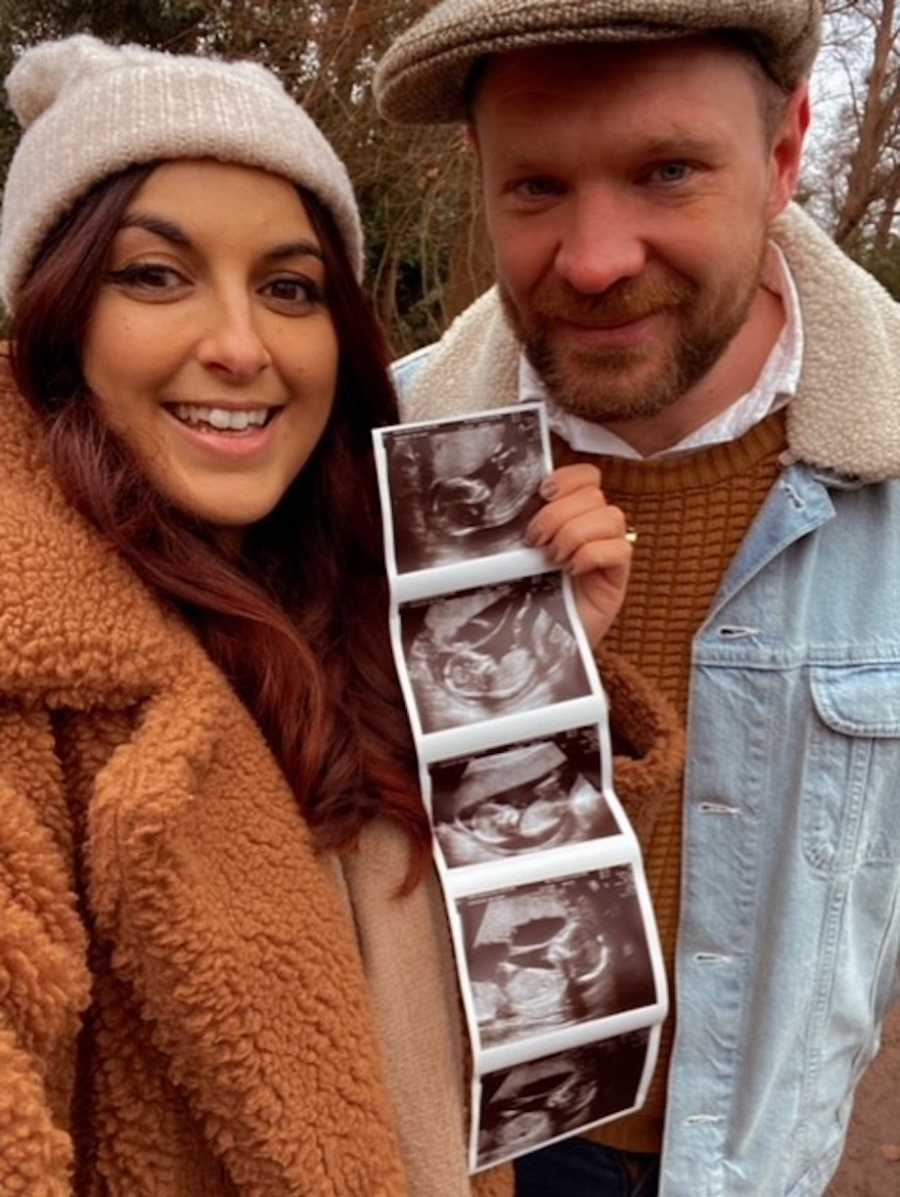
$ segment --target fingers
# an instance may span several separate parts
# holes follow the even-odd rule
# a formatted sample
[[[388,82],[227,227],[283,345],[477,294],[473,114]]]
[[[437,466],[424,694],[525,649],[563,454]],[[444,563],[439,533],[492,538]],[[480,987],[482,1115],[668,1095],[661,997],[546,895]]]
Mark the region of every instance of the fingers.
[[[580,464],[556,470],[544,483],[542,494],[549,489],[556,495],[531,521],[526,531],[526,540],[536,547],[545,547],[549,558],[556,564],[564,565],[582,545],[594,540],[624,539],[627,533],[625,518],[620,509],[607,504],[600,488],[600,471],[592,465]]]
[[[606,505],[602,493],[597,486],[583,488],[546,504],[531,521],[526,531],[526,538],[535,548],[548,544],[568,522],[603,509]]]
[[[624,536],[614,539],[594,539],[577,547],[565,565],[565,570],[574,577],[581,577],[596,571],[602,571],[607,585],[624,587],[630,571],[633,549],[630,542]]]
[[[596,467],[584,463],[558,469],[545,480],[540,489],[546,504],[532,519],[526,531],[526,538],[531,545],[543,548],[551,561],[568,572],[574,578],[577,607],[589,642],[594,647],[607,631],[622,605],[630,572],[635,534],[628,530],[624,513],[618,508],[607,503],[600,487],[601,475]]]
[[[541,484],[540,493],[545,500],[549,501],[561,498],[585,487],[599,489],[601,480],[600,469],[585,462],[555,469]]]
[[[589,504],[585,503],[576,507],[571,500],[560,501],[561,510],[551,512],[545,508],[547,516],[542,543],[549,559],[555,564],[566,567],[578,550],[590,543],[616,541],[631,549],[625,537],[625,518],[620,509],[605,504],[595,490]]]

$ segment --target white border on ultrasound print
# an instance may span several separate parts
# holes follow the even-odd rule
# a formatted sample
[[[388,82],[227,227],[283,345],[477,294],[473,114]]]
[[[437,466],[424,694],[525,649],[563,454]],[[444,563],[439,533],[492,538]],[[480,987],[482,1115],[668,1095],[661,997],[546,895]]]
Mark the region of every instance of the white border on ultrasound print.
[[[554,572],[559,568],[548,560],[543,550],[527,548],[510,550],[487,557],[449,564],[396,577],[396,594],[399,602],[404,603],[422,599],[442,597],[456,592]],[[485,571],[490,568],[490,578],[485,582]],[[440,589],[435,591],[436,579],[440,581]]]
[[[534,1040],[530,1040],[484,1048],[481,1053],[482,1070],[479,1075],[483,1076],[496,1071],[567,1050],[571,1050],[633,1031],[648,1030],[660,1024],[659,1020],[662,1007],[658,1003],[623,1011],[556,1030],[549,1030],[540,1035],[541,1050],[538,1055],[534,1055]],[[523,1042],[531,1045],[526,1053],[520,1050]]]
[[[484,583],[482,577],[498,581],[551,571],[557,567],[548,562],[542,549],[522,548],[494,554],[467,562],[453,563],[400,574],[397,567],[393,514],[387,453],[384,442],[392,433],[479,422],[506,415],[532,411],[538,415],[538,429],[544,466],[548,473],[553,469],[546,410],[543,403],[534,402],[429,421],[422,421],[373,429],[372,433],[377,477],[381,502],[385,560],[392,593],[399,603],[475,587]],[[484,570],[488,562],[493,566],[486,576]]]
[[[414,728],[420,739],[423,758],[430,764],[458,756],[477,753],[518,741],[552,734],[598,721],[597,694],[591,693],[575,699],[566,700],[547,706],[500,716],[461,727],[449,728],[437,732],[423,733],[416,709]]]
[[[593,1128],[622,1118],[642,1109],[657,1062],[661,1032],[661,1023],[649,1028],[649,1036],[642,1075],[638,1086],[635,1103],[608,1116],[585,1123],[551,1139],[541,1142],[538,1147],[530,1147],[481,1165],[478,1164],[478,1132],[480,1125],[482,1086],[481,1076],[473,1076],[472,1083],[470,1145],[468,1167],[471,1175],[502,1165],[531,1152],[583,1133]]]

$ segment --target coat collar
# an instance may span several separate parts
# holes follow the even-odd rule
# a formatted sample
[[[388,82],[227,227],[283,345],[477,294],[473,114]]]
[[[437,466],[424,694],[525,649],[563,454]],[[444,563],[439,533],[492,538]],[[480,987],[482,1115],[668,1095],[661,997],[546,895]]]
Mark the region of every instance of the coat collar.
[[[790,460],[874,482],[900,475],[900,308],[870,275],[849,260],[796,204],[777,222],[772,234],[785,253],[797,284],[804,324],[805,356],[798,394],[788,409],[787,431]],[[407,420],[429,419],[515,403],[517,394],[518,344],[504,316],[495,290],[490,290],[461,315],[431,353],[410,387],[403,414]]]

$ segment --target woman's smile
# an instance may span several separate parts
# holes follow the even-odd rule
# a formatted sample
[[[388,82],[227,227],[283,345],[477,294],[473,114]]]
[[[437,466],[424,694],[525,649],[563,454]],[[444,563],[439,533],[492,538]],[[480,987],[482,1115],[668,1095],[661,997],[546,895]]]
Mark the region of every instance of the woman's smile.
[[[278,418],[285,406],[233,408],[180,403],[162,406],[163,416],[178,428],[186,443],[203,453],[221,457],[223,464],[228,461],[239,461],[271,451],[279,431]]]

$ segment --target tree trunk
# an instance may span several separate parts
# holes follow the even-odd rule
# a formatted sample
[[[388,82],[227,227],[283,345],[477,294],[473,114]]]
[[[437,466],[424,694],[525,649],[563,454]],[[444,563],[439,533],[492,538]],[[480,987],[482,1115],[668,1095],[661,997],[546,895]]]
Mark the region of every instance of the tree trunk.
[[[876,231],[874,247],[878,254],[883,254],[889,247],[893,231],[893,226],[897,211],[898,201],[900,201],[900,178],[895,175],[886,194]]]
[[[851,159],[846,196],[836,225],[835,241],[844,248],[864,221],[877,195],[873,194],[873,182],[886,139],[900,106],[900,75],[891,63],[895,37],[896,0],[883,0],[877,23],[874,56],[860,122],[858,143]]]

